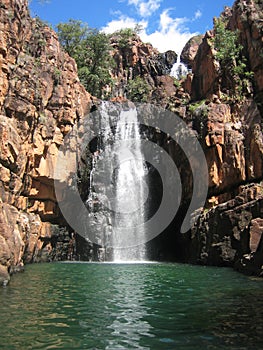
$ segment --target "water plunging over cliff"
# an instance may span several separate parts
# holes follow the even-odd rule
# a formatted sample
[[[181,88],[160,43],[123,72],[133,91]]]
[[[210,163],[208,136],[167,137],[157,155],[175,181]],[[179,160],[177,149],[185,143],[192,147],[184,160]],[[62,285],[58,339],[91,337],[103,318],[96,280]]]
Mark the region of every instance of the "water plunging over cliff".
[[[188,70],[186,66],[180,61],[180,55],[178,55],[177,60],[177,61],[173,66],[170,73],[170,76],[175,77],[177,79],[182,79],[182,77],[186,76],[188,72]]]
[[[145,218],[147,194],[146,177],[146,167],[141,148],[141,138],[137,116],[137,112],[135,108],[128,108],[124,110],[113,109],[112,105],[103,102],[101,107],[100,114],[100,137],[98,143],[97,151],[93,155],[92,168],[90,178],[90,190],[89,197],[87,201],[91,211],[99,218],[99,224],[103,223],[102,228],[106,236],[106,246],[113,247],[112,256],[113,261],[142,260],[146,260],[146,253],[144,245],[137,245],[141,240],[146,241],[140,236],[145,234],[140,228]],[[94,208],[94,203],[99,202],[103,204],[103,209],[100,205]]]

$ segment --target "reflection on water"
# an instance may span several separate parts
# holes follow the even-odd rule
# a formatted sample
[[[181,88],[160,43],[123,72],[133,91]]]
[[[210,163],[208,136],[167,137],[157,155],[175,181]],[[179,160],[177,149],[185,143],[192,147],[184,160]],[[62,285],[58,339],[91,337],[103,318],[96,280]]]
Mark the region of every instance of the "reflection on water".
[[[27,266],[25,273],[14,276],[9,286],[0,290],[0,349],[11,349],[105,349],[109,350],[122,349],[169,349],[187,349],[191,350],[216,349],[263,349],[262,333],[263,329],[263,308],[262,291],[263,281],[250,279],[228,269],[210,268],[173,264],[100,264],[62,263]]]
[[[105,306],[113,321],[107,328],[111,331],[112,339],[109,339],[106,349],[122,349],[127,347],[134,349],[151,349],[148,347],[140,347],[140,341],[142,337],[151,337],[150,330],[152,328],[148,322],[144,318],[148,313],[148,309],[144,304],[145,295],[144,294],[145,285],[147,282],[145,279],[145,273],[144,269],[139,269],[136,274],[131,271],[127,273],[127,269],[115,269],[113,274],[114,284],[114,289],[110,305]]]

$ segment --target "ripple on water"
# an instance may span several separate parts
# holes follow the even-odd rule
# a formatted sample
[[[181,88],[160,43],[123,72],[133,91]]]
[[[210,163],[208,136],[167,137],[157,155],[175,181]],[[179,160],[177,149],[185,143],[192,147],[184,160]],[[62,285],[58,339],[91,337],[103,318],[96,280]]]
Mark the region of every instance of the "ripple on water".
[[[1,329],[1,349],[106,349],[111,350],[122,349],[187,349],[191,350],[216,349],[258,349],[263,348],[262,336],[263,322],[262,280],[254,280],[238,274],[231,270],[174,264],[162,264],[158,263],[148,264],[106,264],[58,263],[27,266],[25,273],[14,276],[9,286],[0,290]]]

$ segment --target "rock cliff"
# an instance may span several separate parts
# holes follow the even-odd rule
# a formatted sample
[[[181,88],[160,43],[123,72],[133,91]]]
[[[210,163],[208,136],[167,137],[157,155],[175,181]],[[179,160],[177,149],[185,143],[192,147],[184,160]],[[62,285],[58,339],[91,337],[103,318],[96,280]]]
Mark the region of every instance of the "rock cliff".
[[[129,83],[138,77],[145,81],[148,86],[147,100],[149,100],[153,91],[161,85],[163,79],[173,81],[169,74],[173,65],[177,59],[177,54],[173,51],[170,50],[164,53],[159,53],[150,43],[143,43],[138,35],[134,33],[123,43],[122,42],[121,34],[116,34],[111,36],[110,40],[112,49],[112,56],[115,62],[116,68],[112,70],[111,74],[115,82],[112,94],[113,97],[129,97],[127,93],[129,89]]]
[[[158,256],[168,260],[181,260],[193,263],[234,266],[245,270],[244,256],[262,255],[260,239],[256,240],[252,238],[255,222],[261,222],[262,214],[263,147],[262,124],[261,86],[263,57],[258,53],[262,52],[262,6],[259,2],[237,0],[232,9],[227,6],[221,16],[224,20],[227,30],[237,31],[237,39],[242,48],[242,54],[245,59],[247,71],[251,71],[254,77],[251,84],[239,91],[238,83],[233,79],[229,83],[229,77],[222,74],[223,68],[217,58],[213,41],[215,37],[215,28],[188,41],[180,58],[189,68],[189,74],[179,82],[168,75],[169,63],[165,57],[172,57],[170,52],[160,56],[149,44],[144,44],[136,36],[125,49],[120,49],[117,38],[113,38],[115,53],[114,57],[118,63],[119,71],[114,73],[123,84],[123,89],[115,89],[116,96],[126,97],[125,90],[131,81],[139,77],[145,81],[148,86],[146,101],[162,106],[179,115],[197,133],[207,160],[209,179],[208,195],[205,210],[191,232],[185,235],[180,235],[178,222],[182,220],[191,196],[192,181],[187,169],[187,162],[183,160],[180,150],[172,144],[170,138],[162,134],[151,136],[152,141],[162,145],[174,159],[183,178],[184,198],[181,208],[173,223],[159,237],[149,244],[151,252],[150,257],[155,260]],[[245,231],[241,223],[244,213],[249,213]],[[255,266],[254,274],[259,275],[259,267]],[[249,269],[252,274],[252,261],[251,257]],[[250,242],[254,240],[254,247],[252,252]],[[225,215],[230,223],[226,226]],[[257,264],[263,259],[257,257]],[[176,61],[173,55],[171,63]],[[261,235],[259,227],[257,237]]]
[[[89,109],[92,99],[79,82],[75,61],[62,51],[55,33],[38,19],[32,19],[28,11],[27,0],[2,0],[0,6],[0,176],[1,180],[0,185],[1,196],[0,203],[0,275],[3,281],[8,279],[8,273],[22,267],[24,262],[43,261],[58,259],[66,259],[72,252],[73,240],[61,217],[57,206],[53,182],[53,172],[59,147],[64,137],[71,129],[73,124],[82,117]]]
[[[262,45],[263,24],[262,26],[263,10],[262,3],[258,1],[244,1],[240,0],[235,2],[233,8],[226,8],[222,15],[228,29],[238,33],[238,40],[243,48],[242,53],[247,61],[247,69],[253,72],[253,83],[249,89],[234,97],[229,89],[237,89],[233,79],[230,85],[226,77],[220,75],[222,68],[218,60],[213,46],[214,30],[208,31],[200,42],[200,37],[190,40],[183,51],[183,59],[192,69],[182,84],[190,96],[190,101],[183,105],[178,104],[178,99],[172,96],[167,107],[180,114],[186,120],[192,124],[192,128],[198,132],[200,141],[206,156],[209,175],[209,189],[206,208],[189,235],[174,234],[172,227],[162,240],[167,241],[166,247],[172,257],[180,248],[183,253],[180,259],[194,263],[213,265],[235,266],[239,270],[249,274],[262,275],[263,258],[262,241],[262,188],[263,170],[262,166],[263,153],[262,118],[262,70],[263,66]]]

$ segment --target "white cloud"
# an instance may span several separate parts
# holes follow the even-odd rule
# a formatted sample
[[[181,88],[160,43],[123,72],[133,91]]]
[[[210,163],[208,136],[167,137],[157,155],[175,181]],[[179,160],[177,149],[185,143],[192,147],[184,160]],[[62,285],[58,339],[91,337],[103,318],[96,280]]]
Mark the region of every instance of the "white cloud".
[[[146,21],[137,21],[133,18],[122,15],[121,15],[119,19],[115,20],[113,20],[106,25],[108,26],[103,27],[102,30],[103,31],[108,34],[112,33],[118,30],[126,28],[134,28],[136,24],[140,24],[143,28],[146,28],[148,24]]]
[[[198,9],[195,13],[194,18],[193,20],[197,20],[198,19],[202,16],[202,12],[199,10]]]
[[[159,50],[159,52],[164,52],[168,50],[173,50],[179,54],[182,50],[187,41],[193,36],[200,33],[192,33],[187,27],[187,22],[191,22],[191,19],[185,18],[172,18],[169,13],[169,9],[165,9],[160,15],[159,20],[159,28],[154,31],[155,32],[149,33],[147,31],[148,27],[148,23],[145,19],[138,22],[136,19],[126,16],[122,15],[119,18],[108,23],[106,27],[102,28],[103,31],[107,33],[112,33],[117,30],[125,28],[134,28],[137,23],[138,23],[144,28],[140,34],[141,39],[145,42],[150,42],[153,46]],[[139,3],[141,0],[128,0],[135,3]]]
[[[128,4],[131,5],[139,6],[137,5],[139,4],[141,0],[128,0]]]
[[[170,10],[166,8],[160,15],[159,28],[154,32],[150,34],[142,33],[141,37],[143,41],[152,42],[153,46],[157,47],[160,52],[164,52],[168,50],[174,50],[178,54],[180,54],[186,43],[190,38],[200,33],[195,32],[191,32],[187,26],[187,23],[192,22],[198,19],[202,16],[202,12],[199,10],[196,11],[193,18],[179,17],[174,18],[170,16]]]
[[[151,42],[153,46],[157,48],[160,52],[164,52],[168,50],[173,50],[180,54],[186,42],[193,36],[197,34],[190,32],[186,25],[189,19],[185,18],[172,18],[169,14],[169,10],[166,10],[161,13],[160,17],[159,28],[154,32],[150,34],[147,34],[146,31],[142,32],[140,35],[143,41]]]
[[[160,5],[163,0],[150,0],[146,1],[142,0],[128,0],[128,4],[130,5],[134,5],[136,8],[140,16],[145,18],[150,16],[159,9]]]

